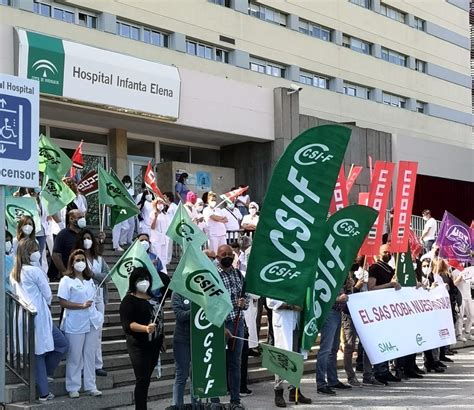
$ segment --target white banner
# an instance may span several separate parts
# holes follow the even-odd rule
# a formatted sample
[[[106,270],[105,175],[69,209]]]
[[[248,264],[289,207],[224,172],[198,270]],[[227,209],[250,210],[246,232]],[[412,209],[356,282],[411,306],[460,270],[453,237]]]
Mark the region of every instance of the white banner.
[[[400,290],[388,289],[358,293],[349,296],[348,305],[357,332],[371,363],[376,364],[407,355],[432,349],[441,346],[456,343],[456,340],[449,296],[445,286],[440,286],[430,291],[408,287]]]

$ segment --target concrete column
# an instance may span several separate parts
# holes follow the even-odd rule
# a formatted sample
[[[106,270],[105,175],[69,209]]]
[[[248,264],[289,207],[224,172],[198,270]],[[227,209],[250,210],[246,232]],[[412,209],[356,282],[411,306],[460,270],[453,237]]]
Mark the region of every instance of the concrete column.
[[[329,90],[334,91],[339,93],[343,93],[343,79],[341,78],[331,78],[329,81]]]
[[[243,14],[248,14],[248,0],[231,0],[231,8],[238,12],[245,13]]]
[[[98,15],[98,26],[99,30],[103,31],[108,33],[117,34],[116,19],[116,15],[105,12],[103,12]]]
[[[299,93],[287,94],[288,88],[279,87],[274,89],[274,113],[275,135],[275,139],[272,144],[271,155],[271,166],[273,167],[289,144],[299,133]]]
[[[338,30],[334,30],[333,37],[333,42],[338,45],[342,45],[343,43],[343,35],[342,31]]]
[[[373,56],[377,58],[381,58],[381,45],[379,44],[374,44],[373,43],[371,52]]]
[[[173,50],[185,53],[186,51],[186,38],[184,34],[175,32],[171,34],[170,33],[169,42],[169,48]]]
[[[229,59],[230,64],[234,65],[241,68],[249,69],[249,65],[250,59],[249,53],[241,50],[234,50],[230,52]]]
[[[414,70],[416,67],[415,57],[411,56],[408,56],[407,67]]]
[[[127,175],[129,172],[128,168],[127,149],[127,130],[121,129],[110,129],[108,137],[109,153],[109,166],[115,170],[118,175]]]
[[[370,100],[381,103],[382,101],[382,93],[383,93],[381,89],[376,89],[378,88],[371,90],[370,96]]]
[[[27,11],[33,12],[34,8],[34,1],[32,0],[13,0],[12,2],[12,6],[19,9]]]
[[[299,18],[298,16],[293,14],[289,14],[287,18],[287,27],[292,30],[299,31]]]
[[[293,65],[291,65],[287,67],[286,73],[286,78],[291,81],[298,82],[299,82],[300,68],[300,67]]]

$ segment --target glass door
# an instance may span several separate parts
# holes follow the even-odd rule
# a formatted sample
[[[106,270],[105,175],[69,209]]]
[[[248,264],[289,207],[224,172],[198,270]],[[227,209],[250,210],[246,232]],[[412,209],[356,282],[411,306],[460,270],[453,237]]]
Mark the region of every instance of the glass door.
[[[142,191],[141,186],[144,181],[144,176],[146,171],[147,165],[149,160],[153,160],[146,158],[134,157],[128,156],[129,164],[129,174],[132,180],[134,191],[136,195]]]

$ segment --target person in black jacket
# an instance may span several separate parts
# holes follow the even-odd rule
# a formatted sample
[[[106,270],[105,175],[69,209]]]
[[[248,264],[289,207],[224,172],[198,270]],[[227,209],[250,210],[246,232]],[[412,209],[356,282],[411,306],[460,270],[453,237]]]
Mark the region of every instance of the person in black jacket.
[[[151,376],[157,364],[163,341],[163,316],[159,308],[159,301],[153,298],[151,291],[152,285],[152,276],[146,268],[139,267],[133,270],[129,279],[129,289],[120,306],[120,317],[122,326],[126,335],[127,347],[136,379],[134,394],[135,408],[138,410],[147,409],[147,399]],[[170,279],[159,271],[165,289],[168,286]],[[163,298],[166,292],[161,292]],[[157,321],[153,321],[157,314]]]

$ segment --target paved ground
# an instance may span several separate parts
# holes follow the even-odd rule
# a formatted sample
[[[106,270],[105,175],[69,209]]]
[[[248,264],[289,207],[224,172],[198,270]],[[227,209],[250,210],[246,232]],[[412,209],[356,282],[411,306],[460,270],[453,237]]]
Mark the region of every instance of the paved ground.
[[[324,409],[348,409],[355,408],[374,409],[383,407],[385,409],[424,409],[428,407],[474,409],[474,347],[460,349],[458,354],[454,356],[455,363],[451,364],[445,373],[439,374],[432,373],[425,375],[424,379],[404,381],[400,383],[392,383],[388,386],[377,388],[363,387],[341,392],[331,397],[323,396],[316,393],[314,377],[309,375],[303,379],[302,390],[306,396],[314,400],[312,405],[293,405],[288,408],[301,409],[313,409],[317,407]],[[248,386],[255,392],[252,396],[243,398],[243,403],[249,409],[275,409],[271,382],[263,382]],[[171,399],[149,403],[149,409],[164,409],[171,404]],[[339,371],[341,380],[345,380],[343,372]]]

